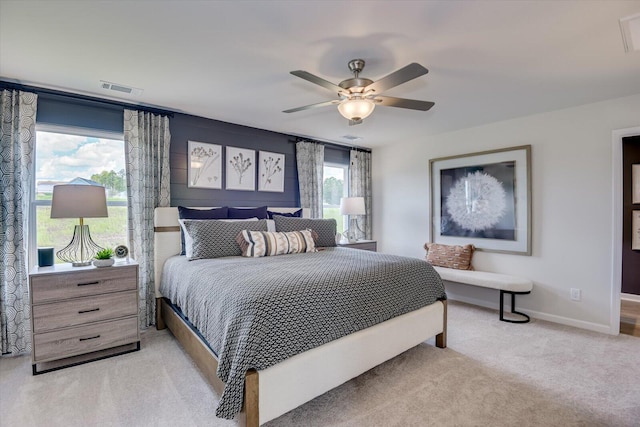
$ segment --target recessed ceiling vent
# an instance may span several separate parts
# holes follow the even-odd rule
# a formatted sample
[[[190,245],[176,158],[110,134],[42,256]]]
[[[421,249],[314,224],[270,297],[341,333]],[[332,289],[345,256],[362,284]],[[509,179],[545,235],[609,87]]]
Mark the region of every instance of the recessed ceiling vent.
[[[640,14],[636,14],[625,18],[620,19],[620,24],[625,51],[625,52],[629,53],[634,52],[640,52]]]
[[[132,96],[140,96],[144,91],[141,89],[130,87],[120,84],[104,81],[100,81],[101,88],[105,90],[118,92],[120,94],[124,94]]]
[[[363,139],[362,137],[353,135],[345,135],[341,138],[351,141],[355,141]]]

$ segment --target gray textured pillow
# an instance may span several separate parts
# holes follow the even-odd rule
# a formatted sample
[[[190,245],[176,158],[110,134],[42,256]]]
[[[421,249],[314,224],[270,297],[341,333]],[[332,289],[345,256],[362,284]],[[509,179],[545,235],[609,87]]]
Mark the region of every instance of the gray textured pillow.
[[[235,239],[242,230],[261,231],[267,231],[267,225],[266,220],[250,221],[239,221],[229,222],[222,220],[183,220],[184,227],[189,235],[191,245],[187,244],[186,251],[186,255],[189,260],[224,257],[229,256],[241,256],[242,252],[240,247]]]
[[[311,229],[317,233],[318,237],[316,244],[319,247],[336,247],[336,239],[337,225],[335,219],[316,219],[287,217],[275,215],[273,216],[275,223],[277,232],[283,232],[298,231],[307,229]]]

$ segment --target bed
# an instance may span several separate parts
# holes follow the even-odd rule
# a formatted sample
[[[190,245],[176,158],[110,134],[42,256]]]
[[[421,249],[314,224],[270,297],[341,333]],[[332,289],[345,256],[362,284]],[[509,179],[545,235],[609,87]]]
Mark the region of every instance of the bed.
[[[319,252],[259,258],[228,257],[211,260],[186,261],[184,256],[175,256],[180,250],[180,231],[177,208],[157,208],[155,214],[155,269],[158,329],[168,327],[190,355],[217,392],[222,396],[217,413],[229,419],[243,407],[237,418],[242,425],[257,426],[277,417],[393,357],[434,336],[438,347],[446,347],[446,299],[439,289],[433,291],[420,305],[416,300],[423,297],[405,297],[404,291],[397,293],[387,292],[384,285],[393,282],[393,286],[406,286],[408,292],[417,287],[413,272],[425,268],[425,262],[346,248],[331,248]],[[321,317],[330,319],[325,323],[339,325],[336,333],[328,338],[299,323],[259,323],[252,336],[235,339],[233,333],[223,333],[210,325],[220,324],[219,317],[227,312],[244,312],[245,300],[235,294],[228,296],[222,293],[231,276],[237,277],[237,288],[248,294],[265,291],[255,304],[269,321],[287,309],[286,319],[318,316],[297,302],[309,298],[314,311],[323,305],[322,295],[326,295],[327,303],[336,295],[334,305],[326,307]],[[344,279],[340,272],[323,272],[326,263],[355,265],[369,268],[368,272]],[[200,295],[210,289],[221,303],[212,308],[202,303],[202,298],[187,295],[186,285],[175,285],[172,289],[170,282],[180,279]],[[278,279],[276,272],[290,271],[289,275],[300,274],[300,269],[310,273],[308,279],[298,276],[287,279]],[[323,275],[328,275],[322,290],[305,285]],[[264,335],[264,330],[272,330],[274,324],[281,334],[278,339],[254,337]],[[241,282],[241,275],[255,277],[258,271],[264,276],[264,283],[256,284],[252,278]],[[274,307],[287,296],[296,303],[296,307]],[[342,305],[348,294],[357,303],[346,311]],[[386,271],[398,263],[405,273],[391,273],[385,278]],[[240,328],[231,321],[225,323],[226,330]],[[245,274],[229,273],[235,264]],[[295,209],[274,208],[271,210],[287,213]],[[269,299],[273,291],[280,292],[280,296]],[[202,273],[212,268],[218,273]],[[292,335],[300,335],[299,341],[294,341]],[[239,389],[243,393],[239,400],[236,395]],[[165,295],[160,294],[161,282]],[[303,270],[295,264],[302,262]],[[388,302],[381,302],[390,294]],[[262,352],[255,352],[256,344]]]

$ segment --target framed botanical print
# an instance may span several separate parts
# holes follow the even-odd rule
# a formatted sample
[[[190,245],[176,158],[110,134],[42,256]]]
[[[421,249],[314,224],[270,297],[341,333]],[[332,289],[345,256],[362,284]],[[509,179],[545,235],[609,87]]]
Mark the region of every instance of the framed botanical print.
[[[188,141],[188,188],[199,188],[222,189],[222,147],[219,145],[193,141]]]
[[[271,192],[284,192],[284,187],[285,155],[283,154],[264,151],[259,151],[258,191]]]
[[[255,159],[255,150],[226,146],[226,158],[225,162],[226,170],[226,190],[236,190],[255,191],[255,176],[256,172]]]

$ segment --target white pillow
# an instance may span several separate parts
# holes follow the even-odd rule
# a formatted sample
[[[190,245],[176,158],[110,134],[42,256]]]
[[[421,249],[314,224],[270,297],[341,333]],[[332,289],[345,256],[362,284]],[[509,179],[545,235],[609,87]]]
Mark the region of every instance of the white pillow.
[[[267,219],[267,231],[270,232],[276,232],[275,220],[269,219]]]

